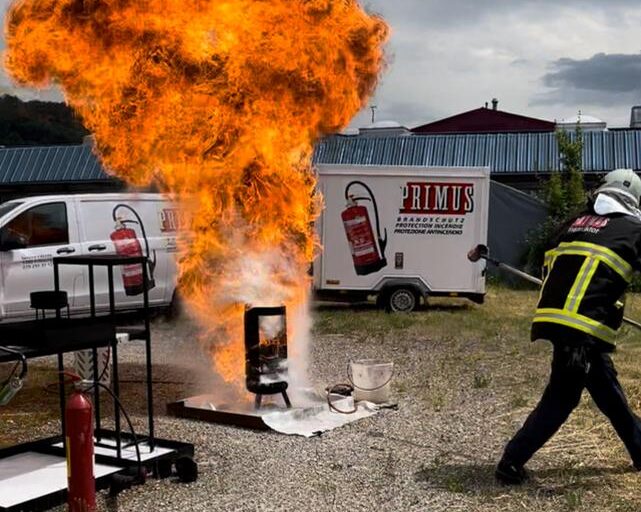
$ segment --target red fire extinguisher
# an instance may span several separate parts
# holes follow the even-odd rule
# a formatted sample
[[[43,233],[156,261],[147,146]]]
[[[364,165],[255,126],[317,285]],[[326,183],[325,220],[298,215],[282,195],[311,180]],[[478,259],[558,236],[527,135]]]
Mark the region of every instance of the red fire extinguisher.
[[[132,257],[139,257],[143,255],[142,247],[134,230],[126,226],[127,223],[139,224],[146,247],[147,257],[149,258],[150,254],[148,242],[142,221],[136,211],[128,205],[120,204],[115,206],[112,214],[113,218],[116,223],[114,232],[111,233],[110,237],[114,244],[116,252],[119,256]],[[143,273],[145,270],[141,264],[134,264],[130,265],[122,265],[122,271],[123,283],[126,295],[130,296],[142,294],[144,290],[144,280]],[[125,208],[131,211],[135,215],[138,220],[136,221],[119,218],[115,212],[120,208]],[[153,274],[156,263],[154,250],[154,260],[149,259],[148,289],[154,288],[155,284]]]
[[[65,409],[66,447],[67,457],[68,491],[68,503],[70,512],[81,512],[94,511],[96,506],[96,492],[94,474],[94,452],[92,404],[88,397],[80,391],[74,391],[67,401]]]
[[[345,190],[345,196],[347,203],[346,208],[341,215],[353,260],[354,267],[357,275],[367,275],[378,271],[386,266],[385,249],[387,242],[387,230],[384,230],[385,236],[381,238],[377,205],[371,189],[361,181],[353,181],[348,184]],[[367,208],[358,204],[359,200],[372,202],[376,224],[377,237],[375,238]],[[355,185],[363,186],[368,193],[370,197],[355,197],[349,194],[349,189]]]

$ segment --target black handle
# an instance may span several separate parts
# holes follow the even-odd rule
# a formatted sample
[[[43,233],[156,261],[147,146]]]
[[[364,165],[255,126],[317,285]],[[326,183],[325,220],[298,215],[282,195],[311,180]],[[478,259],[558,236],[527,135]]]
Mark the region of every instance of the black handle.
[[[91,251],[103,251],[107,249],[106,245],[99,244],[97,245],[93,245],[89,246],[88,250]]]
[[[74,248],[65,247],[57,250],[57,254],[68,254],[76,252]]]

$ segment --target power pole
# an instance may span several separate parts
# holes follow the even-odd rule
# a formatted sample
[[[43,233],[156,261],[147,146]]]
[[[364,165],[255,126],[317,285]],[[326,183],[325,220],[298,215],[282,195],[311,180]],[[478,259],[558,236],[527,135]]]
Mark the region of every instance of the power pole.
[[[371,104],[370,109],[372,113],[371,121],[373,125],[375,122],[375,114],[378,107],[376,105],[372,105]]]

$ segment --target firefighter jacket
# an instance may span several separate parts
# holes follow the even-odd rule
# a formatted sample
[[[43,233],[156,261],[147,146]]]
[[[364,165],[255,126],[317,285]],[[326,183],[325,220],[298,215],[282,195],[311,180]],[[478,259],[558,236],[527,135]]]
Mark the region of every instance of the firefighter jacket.
[[[599,345],[602,350],[614,350],[616,333],[623,319],[623,297],[634,271],[641,268],[641,221],[634,216],[617,213],[601,216],[590,212],[580,216],[566,226],[558,239],[558,245],[545,253],[542,288],[532,327],[532,340],[544,339],[556,342],[569,342],[586,338]]]

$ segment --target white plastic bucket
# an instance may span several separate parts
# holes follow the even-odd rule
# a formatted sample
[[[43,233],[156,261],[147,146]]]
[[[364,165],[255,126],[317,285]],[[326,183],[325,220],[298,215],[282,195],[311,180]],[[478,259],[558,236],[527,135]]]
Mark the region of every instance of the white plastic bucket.
[[[354,401],[360,401],[364,400],[379,404],[385,403],[389,401],[391,382],[394,370],[392,362],[375,359],[363,359],[349,362],[348,373],[351,383],[354,387]]]

